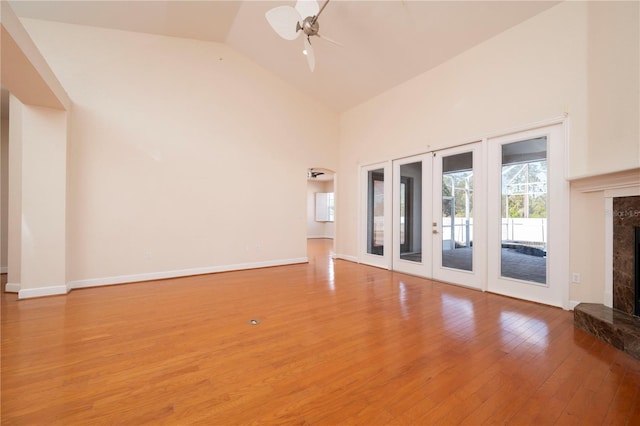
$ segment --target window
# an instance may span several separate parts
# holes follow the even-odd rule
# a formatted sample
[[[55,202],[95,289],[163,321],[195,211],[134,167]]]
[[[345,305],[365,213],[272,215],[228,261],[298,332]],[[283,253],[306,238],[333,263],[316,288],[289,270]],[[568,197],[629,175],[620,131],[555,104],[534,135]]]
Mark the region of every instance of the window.
[[[334,222],[334,193],[316,193],[316,211],[315,220],[319,222]]]

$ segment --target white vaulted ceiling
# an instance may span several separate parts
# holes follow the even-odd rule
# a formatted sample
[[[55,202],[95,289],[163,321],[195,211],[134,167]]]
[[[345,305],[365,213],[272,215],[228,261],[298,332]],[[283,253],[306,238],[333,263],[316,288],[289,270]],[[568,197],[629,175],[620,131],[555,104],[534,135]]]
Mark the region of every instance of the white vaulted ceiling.
[[[486,40],[555,5],[557,1],[421,1],[400,0],[378,1],[332,0],[319,19],[321,33],[343,44],[340,48],[316,37],[312,39],[316,57],[316,72],[310,72],[302,52],[302,37],[293,41],[284,40],[274,33],[265,18],[265,11],[280,5],[295,5],[291,0],[271,1],[26,1],[9,1],[17,16],[219,42],[225,43],[308,94],[318,99],[337,112],[342,112],[432,68]]]

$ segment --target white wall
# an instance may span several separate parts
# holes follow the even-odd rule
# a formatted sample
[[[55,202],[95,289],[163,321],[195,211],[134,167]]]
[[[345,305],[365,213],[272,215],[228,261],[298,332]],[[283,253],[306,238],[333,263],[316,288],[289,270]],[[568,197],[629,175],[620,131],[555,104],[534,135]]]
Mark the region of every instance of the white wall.
[[[306,170],[316,162],[334,168],[337,162],[338,116],[222,44],[25,19],[24,24],[74,102],[70,121],[69,178],[68,278],[75,287],[245,266],[305,260],[306,256]]]
[[[458,56],[436,68],[409,81],[343,114],[341,118],[341,126],[339,202],[342,207],[337,215],[341,226],[338,241],[337,253],[355,256],[357,248],[357,177],[358,165],[372,163],[417,154],[479,140],[485,135],[528,123],[561,116],[568,108],[572,115],[571,124],[572,140],[578,152],[585,141],[587,123],[586,116],[587,6],[583,3],[562,3]],[[577,166],[583,167],[583,161],[578,161]]]
[[[334,238],[335,232],[334,222],[317,222],[315,219],[315,209],[316,205],[315,198],[315,193],[325,193],[334,192],[334,184],[333,180],[327,181],[308,180],[307,191],[307,238]]]
[[[582,193],[575,190],[572,185],[571,198],[571,220],[570,224],[571,242],[571,252],[570,271],[580,273],[581,283],[571,283],[570,288],[571,300],[595,303],[603,303],[603,297],[605,289],[605,281],[604,277],[605,265],[604,251],[605,243],[605,233],[604,225],[605,221],[604,194],[600,192]]]
[[[2,245],[6,247],[6,267],[8,274],[5,291],[17,292],[20,298],[66,293],[66,201],[66,161],[68,134],[68,112],[71,102],[64,89],[9,4],[4,0],[1,4],[2,48],[3,63],[1,77],[3,88],[10,92],[9,105],[11,112],[9,119],[8,146],[10,160],[7,166],[0,169],[9,177],[4,180],[6,201],[4,200]]]
[[[7,273],[8,229],[8,161],[9,119],[2,119],[0,125],[0,273]]]
[[[8,224],[7,241],[7,266],[8,270],[6,290],[16,292],[20,290],[22,263],[21,257],[22,253],[22,154],[23,143],[21,143],[23,130],[23,106],[18,99],[11,95],[10,99],[9,140],[19,141],[9,145],[9,156],[11,160],[8,165],[8,209],[7,220]]]
[[[64,293],[66,289],[66,167],[67,145],[67,113],[61,110],[24,105],[22,113],[22,140],[10,140],[11,145],[22,143],[22,181],[21,196],[22,200],[21,223],[22,252],[21,257],[22,265],[20,298],[30,294],[41,295],[40,291],[32,289],[48,288],[57,293]]]
[[[358,166],[421,153],[479,140],[484,136],[569,114],[569,156],[567,176],[574,177],[640,167],[638,69],[638,2],[591,2],[564,2],[485,42],[438,67],[352,109],[341,116],[341,141],[339,151],[338,215],[337,256],[357,257]],[[571,231],[571,266],[585,263],[576,259],[604,258],[603,247],[586,244],[573,225]],[[571,288],[570,300],[580,300],[601,292],[590,288],[605,278],[599,264],[594,264],[592,281],[582,283],[580,289]],[[600,223],[598,212],[575,211],[572,207],[571,218],[577,223]],[[581,205],[593,206],[594,200],[580,200]]]
[[[584,144],[572,146],[572,157],[576,154],[576,150],[582,149],[588,153],[587,164],[583,167],[573,166],[573,176],[601,174],[640,167],[640,1],[629,2],[619,1],[608,2],[592,1],[588,3],[588,90],[588,137]]]
[[[66,293],[66,192],[67,112],[63,110],[25,105],[12,95],[10,99],[9,154],[8,223],[8,279],[6,291],[19,292],[19,298]]]

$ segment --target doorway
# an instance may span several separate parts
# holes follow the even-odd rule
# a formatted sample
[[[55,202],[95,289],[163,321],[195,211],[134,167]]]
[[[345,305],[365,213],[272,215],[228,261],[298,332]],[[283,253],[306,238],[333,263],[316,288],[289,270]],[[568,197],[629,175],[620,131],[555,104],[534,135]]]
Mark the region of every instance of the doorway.
[[[568,184],[564,178],[564,125],[557,124],[495,138],[489,140],[488,169],[490,173],[488,184],[488,228],[490,236],[488,250],[488,290],[496,293],[556,306],[566,307],[568,303],[568,231],[569,193]]]
[[[331,253],[334,253],[335,225],[335,199],[336,173],[329,169],[315,167],[307,170],[307,240],[318,239],[330,240],[331,249]],[[308,258],[311,253],[307,250]],[[327,246],[326,241],[323,246]]]
[[[387,164],[377,164],[362,169],[361,177],[364,182],[363,203],[366,207],[366,227],[361,234],[365,239],[362,244],[361,262],[406,273],[472,287],[481,288],[485,273],[482,247],[485,243],[484,228],[475,226],[484,220],[483,207],[481,160],[481,142],[460,147],[394,160],[391,167]]]
[[[433,153],[433,224],[432,228],[433,262],[433,277],[437,280],[480,289],[483,288],[485,272],[485,258],[486,230],[484,209],[485,205],[482,159],[482,143],[475,143],[439,151]]]
[[[402,272],[427,277],[431,276],[431,251],[428,233],[431,214],[429,207],[431,198],[431,175],[432,163],[430,154],[424,154],[393,161],[393,218],[393,244],[392,269]]]

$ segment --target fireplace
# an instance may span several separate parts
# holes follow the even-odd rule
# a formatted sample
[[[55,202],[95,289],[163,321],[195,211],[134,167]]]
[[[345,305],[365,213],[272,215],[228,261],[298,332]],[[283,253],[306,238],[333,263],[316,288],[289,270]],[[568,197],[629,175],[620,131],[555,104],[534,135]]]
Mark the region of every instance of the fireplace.
[[[640,316],[640,226],[635,226],[635,232],[634,257],[635,261],[634,274],[634,316]]]
[[[640,236],[640,196],[629,196],[613,198],[613,308],[629,315],[640,316],[638,282],[638,247]]]
[[[607,250],[607,261],[610,266],[608,279],[605,283],[605,304],[581,303],[574,308],[574,324],[604,341],[640,360],[640,195],[635,190],[635,195],[617,195],[608,198],[606,202],[608,238],[611,245]]]

